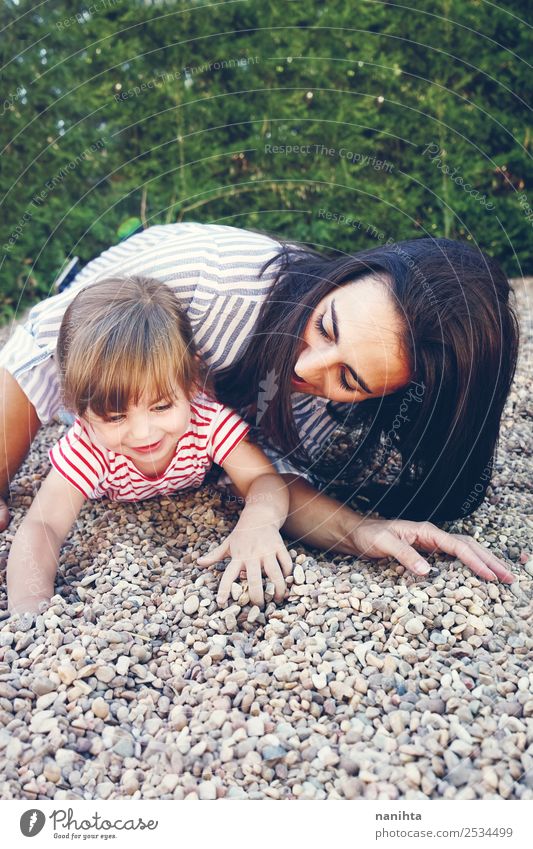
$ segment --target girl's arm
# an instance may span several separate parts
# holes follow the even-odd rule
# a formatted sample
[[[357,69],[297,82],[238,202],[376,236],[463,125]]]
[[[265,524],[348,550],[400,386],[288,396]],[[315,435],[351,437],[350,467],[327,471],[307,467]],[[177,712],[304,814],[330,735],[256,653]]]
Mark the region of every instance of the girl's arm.
[[[85,500],[84,496],[61,476],[56,470],[52,469],[41,486],[27,514],[19,528],[12,544],[7,566],[8,609],[11,613],[38,612],[40,601],[51,599],[54,589],[54,582],[61,547]]]
[[[258,446],[242,440],[225,461],[222,466],[245,501],[245,505],[234,529],[223,543],[197,561],[200,566],[209,566],[227,557],[231,557],[231,561],[222,578],[217,596],[219,604],[225,604],[229,596],[231,585],[243,569],[247,572],[250,601],[262,607],[264,600],[262,578],[263,571],[274,584],[276,600],[282,600],[286,587],[284,578],[292,572],[292,561],[279,532],[286,519],[289,505],[289,495],[287,485]]]
[[[289,495],[287,483],[283,479],[261,449],[256,445],[243,439],[222,464],[224,471],[228,474],[237,490],[246,502],[246,509],[250,515],[254,512],[261,517],[263,523],[271,520],[279,529],[286,520],[289,504]]]

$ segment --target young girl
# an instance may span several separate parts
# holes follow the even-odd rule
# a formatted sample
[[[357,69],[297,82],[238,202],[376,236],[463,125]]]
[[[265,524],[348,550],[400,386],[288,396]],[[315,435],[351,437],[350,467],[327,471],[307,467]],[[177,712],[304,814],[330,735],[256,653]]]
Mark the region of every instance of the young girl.
[[[86,498],[133,501],[200,485],[213,461],[223,468],[246,503],[236,526],[220,548],[221,557],[232,557],[221,581],[217,597],[220,604],[226,603],[232,582],[246,569],[251,602],[263,603],[262,572],[274,583],[276,600],[281,600],[285,591],[284,577],[292,571],[292,561],[279,532],[287,516],[289,501],[287,486],[260,449],[245,439],[250,427],[234,412],[200,389],[207,384],[204,369],[195,351],[191,330],[174,294],[165,284],[147,278],[117,278],[104,279],[79,292],[65,313],[58,338],[57,355],[65,406],[78,416],[70,429],[49,451],[52,467],[13,540],[7,568],[8,602],[10,613],[38,612],[40,603],[51,598],[61,546]]]

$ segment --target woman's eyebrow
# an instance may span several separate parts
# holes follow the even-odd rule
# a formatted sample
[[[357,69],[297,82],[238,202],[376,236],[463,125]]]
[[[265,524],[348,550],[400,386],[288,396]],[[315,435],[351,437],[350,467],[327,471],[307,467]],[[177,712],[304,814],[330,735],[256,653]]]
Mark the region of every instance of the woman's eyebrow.
[[[337,316],[334,299],[331,300],[331,311],[332,325],[335,342],[337,345],[339,341],[339,334]],[[365,382],[352,367],[347,364],[344,364],[347,369],[355,380],[367,394],[372,394],[372,391]]]

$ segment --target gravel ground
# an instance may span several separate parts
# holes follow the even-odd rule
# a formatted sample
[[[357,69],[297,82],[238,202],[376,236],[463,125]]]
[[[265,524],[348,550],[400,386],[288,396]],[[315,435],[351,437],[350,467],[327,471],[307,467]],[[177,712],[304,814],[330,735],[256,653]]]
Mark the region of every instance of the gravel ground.
[[[519,579],[512,587],[480,581],[459,563],[433,557],[435,567],[428,580],[416,579],[394,564],[327,555],[298,546],[291,550],[296,565],[284,605],[250,606],[245,586],[233,585],[232,603],[220,611],[215,600],[220,573],[195,567],[195,559],[230,530],[238,515],[235,506],[213,485],[177,498],[123,505],[107,502],[86,505],[62,553],[55,598],[36,620],[4,615],[0,632],[0,794],[3,799],[96,799],[127,798],[188,799],[533,799],[533,695],[531,603],[533,572],[532,518],[526,518],[531,489],[529,402],[531,333],[526,290],[516,287],[525,332],[521,364],[507,409],[491,495],[473,516],[448,527],[471,534],[503,556]],[[13,523],[0,542],[0,563],[4,571],[11,538],[47,469],[47,447],[62,429],[57,424],[43,429],[12,490]]]

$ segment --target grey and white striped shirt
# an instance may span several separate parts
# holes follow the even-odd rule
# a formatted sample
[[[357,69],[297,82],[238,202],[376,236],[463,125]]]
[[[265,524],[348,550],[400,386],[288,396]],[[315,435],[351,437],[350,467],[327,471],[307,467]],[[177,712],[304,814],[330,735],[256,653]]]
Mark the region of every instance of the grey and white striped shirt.
[[[272,284],[277,269],[271,266],[260,279],[259,272],[264,263],[280,251],[279,243],[265,235],[227,226],[195,223],[179,223],[151,227],[102,253],[79,272],[71,286],[64,292],[41,302],[32,308],[24,325],[17,327],[9,341],[0,352],[0,365],[11,373],[34,406],[41,421],[46,424],[59,410],[61,405],[58,377],[54,354],[60,325],[65,310],[79,289],[110,275],[140,274],[160,280],[170,286],[188,315],[199,352],[211,370],[217,371],[238,359],[255,328],[261,306]],[[295,421],[301,440],[312,458],[335,430],[335,423],[326,411],[326,399],[294,392],[292,399]],[[291,463],[266,449],[279,472],[297,471]],[[311,468],[306,479],[314,481]]]

